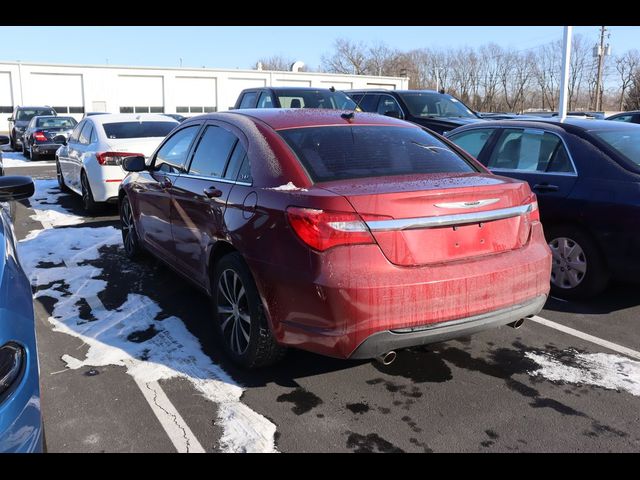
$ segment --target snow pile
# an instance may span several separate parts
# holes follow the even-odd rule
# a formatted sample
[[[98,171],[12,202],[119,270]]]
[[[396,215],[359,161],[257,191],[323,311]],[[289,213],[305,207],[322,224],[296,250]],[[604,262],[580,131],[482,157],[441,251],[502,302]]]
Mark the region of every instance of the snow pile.
[[[578,353],[572,351],[571,364],[564,363],[547,353],[526,353],[526,357],[534,361],[541,367],[537,370],[529,372],[530,375],[543,377],[550,381],[577,384],[591,385],[608,389],[628,392],[636,396],[640,396],[640,362],[616,355],[601,353],[594,354]]]
[[[35,297],[50,297],[56,300],[49,322],[53,325],[53,330],[77,337],[90,347],[85,358],[81,360],[65,353],[62,358],[69,369],[114,365],[126,367],[128,373],[138,382],[146,383],[177,377],[186,378],[208,399],[218,405],[218,423],[224,428],[220,447],[227,452],[274,452],[275,425],[239,401],[244,390],[226,372],[203,353],[199,340],[190,334],[179,317],[171,316],[160,321],[162,309],[148,297],[130,293],[121,308],[106,310],[98,295],[108,286],[106,282],[97,278],[102,274],[102,269],[89,264],[100,258],[100,248],[104,246],[121,246],[121,233],[116,227],[102,227],[48,228],[31,233],[19,246],[22,263],[34,287],[38,287]],[[63,213],[56,205],[48,205],[54,196],[45,182],[38,182],[38,192],[47,192],[36,209],[47,205],[54,209],[37,214],[52,220],[53,226],[74,224],[76,216]],[[142,331],[151,333],[145,341],[132,341],[127,337]]]

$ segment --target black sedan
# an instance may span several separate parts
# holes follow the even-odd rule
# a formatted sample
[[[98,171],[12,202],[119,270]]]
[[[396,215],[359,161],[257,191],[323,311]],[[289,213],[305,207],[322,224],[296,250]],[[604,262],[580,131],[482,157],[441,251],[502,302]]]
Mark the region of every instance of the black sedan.
[[[447,135],[451,140],[474,156],[494,173],[527,181],[537,195],[546,236],[554,257],[551,283],[553,295],[569,298],[587,298],[603,290],[612,276],[623,279],[637,279],[640,274],[640,160],[640,126],[609,121],[568,118],[563,123],[556,119],[541,119],[537,121],[487,121],[481,124],[461,127]]]
[[[616,114],[610,116],[605,119],[607,120],[621,122],[640,124],[640,109],[635,111],[629,111]]]
[[[31,160],[38,160],[41,155],[54,155],[61,144],[55,141],[55,137],[62,135],[68,138],[78,122],[72,117],[64,116],[36,116],[31,120],[24,133],[22,139],[22,152],[25,157],[31,158]]]

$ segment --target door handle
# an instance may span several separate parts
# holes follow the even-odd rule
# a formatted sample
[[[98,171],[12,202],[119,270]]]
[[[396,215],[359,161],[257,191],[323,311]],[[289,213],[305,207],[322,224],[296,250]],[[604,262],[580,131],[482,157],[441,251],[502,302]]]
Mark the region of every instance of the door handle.
[[[159,183],[162,188],[164,189],[168,189],[172,187],[173,185],[170,179],[164,177]]]
[[[217,198],[222,196],[223,192],[215,187],[216,186],[210,186],[212,187],[205,188],[203,192],[204,192],[205,196],[209,198]]]
[[[533,190],[536,190],[542,192],[556,192],[560,189],[557,185],[547,184],[548,183],[544,183],[542,184],[538,184],[534,185]]]

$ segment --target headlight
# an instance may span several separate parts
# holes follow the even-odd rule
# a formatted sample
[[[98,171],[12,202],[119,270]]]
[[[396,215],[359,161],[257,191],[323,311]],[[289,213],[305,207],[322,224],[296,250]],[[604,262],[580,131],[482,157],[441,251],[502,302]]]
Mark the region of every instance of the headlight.
[[[12,386],[19,378],[23,369],[23,365],[25,357],[25,353],[22,347],[15,343],[10,342],[0,347],[0,399]]]

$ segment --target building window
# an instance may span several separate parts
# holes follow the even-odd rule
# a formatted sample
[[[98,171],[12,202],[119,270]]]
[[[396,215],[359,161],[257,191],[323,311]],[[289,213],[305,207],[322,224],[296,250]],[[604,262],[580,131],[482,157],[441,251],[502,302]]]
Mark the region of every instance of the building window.
[[[149,108],[151,107],[145,106],[136,106],[135,109],[135,113],[149,113]]]
[[[183,106],[179,106],[177,107],[176,108],[176,112],[179,113],[189,113],[189,107]]]
[[[164,107],[150,107],[150,113],[164,113]]]
[[[176,109],[176,113],[208,113],[217,111],[217,107],[211,106],[177,106]]]
[[[120,113],[134,113],[134,111],[133,107],[120,107]]]
[[[207,113],[215,112],[217,111],[217,107],[206,107],[205,105],[204,110],[204,112]]]
[[[77,107],[69,107],[69,113],[74,114],[74,113],[77,114],[84,113],[84,107],[80,106],[75,106]]]
[[[56,112],[58,114],[67,114],[69,113],[68,108],[69,107],[55,106],[53,107],[52,107]]]
[[[13,107],[11,106],[0,106],[0,113],[12,113],[13,111]]]

